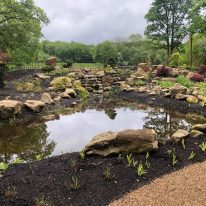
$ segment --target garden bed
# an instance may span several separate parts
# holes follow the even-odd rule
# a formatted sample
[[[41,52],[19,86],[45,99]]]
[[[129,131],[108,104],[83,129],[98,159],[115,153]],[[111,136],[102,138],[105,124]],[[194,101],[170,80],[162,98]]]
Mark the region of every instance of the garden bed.
[[[107,158],[103,158],[96,156],[86,157],[86,159],[81,159],[78,153],[67,154],[25,164],[13,165],[4,173],[0,183],[0,204],[5,206],[20,205],[36,205],[36,201],[42,199],[57,206],[64,205],[87,206],[101,206],[109,204],[112,201],[121,197],[126,193],[138,188],[165,174],[178,170],[190,164],[197,162],[203,162],[206,158],[206,153],[202,151],[199,145],[206,141],[206,135],[202,135],[197,138],[187,138],[185,142],[185,150],[181,144],[175,146],[171,144],[160,146],[159,151],[151,153],[147,159],[150,165],[150,169],[145,165],[146,159],[146,154],[138,155],[131,155],[137,163],[136,167],[128,166],[126,155],[116,156],[112,156]],[[79,189],[73,190],[70,186],[72,177],[77,177],[79,184]],[[137,175],[137,167],[141,161],[147,173],[140,176]],[[176,156],[177,162],[173,167],[172,162],[171,150]],[[107,168],[111,168],[111,173],[109,173],[109,178],[106,178],[104,174]],[[189,160],[192,150],[195,154],[194,158]]]

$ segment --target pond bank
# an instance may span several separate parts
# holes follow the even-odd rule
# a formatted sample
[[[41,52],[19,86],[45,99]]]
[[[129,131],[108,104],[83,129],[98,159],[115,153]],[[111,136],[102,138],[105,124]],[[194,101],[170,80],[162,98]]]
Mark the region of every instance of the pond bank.
[[[147,168],[146,164],[146,154],[138,155],[133,154],[132,156],[137,164],[135,167],[131,166],[129,167],[126,159],[126,155],[117,156],[113,156],[106,158],[95,156],[86,157],[86,159],[82,160],[77,152],[53,157],[40,161],[36,161],[27,164],[11,165],[5,173],[2,173],[3,176],[0,182],[0,205],[27,205],[31,206],[35,205],[35,198],[43,197],[53,205],[58,206],[64,205],[87,206],[100,206],[107,205],[111,202],[123,196],[124,194],[139,188],[150,182],[156,178],[161,177],[162,175],[176,171],[188,165],[206,160],[205,152],[202,151],[199,145],[206,141],[206,135],[202,135],[197,138],[187,138],[185,142],[185,150],[181,144],[175,146],[171,144],[161,145],[158,151],[150,154],[148,160],[151,167]],[[147,173],[142,176],[137,176],[137,166],[141,161]],[[72,178],[76,177],[79,184],[79,190],[72,190],[70,186]],[[175,151],[177,162],[173,167],[172,160],[171,151]],[[195,152],[195,157],[189,160],[192,151]],[[110,173],[105,173],[108,169]]]

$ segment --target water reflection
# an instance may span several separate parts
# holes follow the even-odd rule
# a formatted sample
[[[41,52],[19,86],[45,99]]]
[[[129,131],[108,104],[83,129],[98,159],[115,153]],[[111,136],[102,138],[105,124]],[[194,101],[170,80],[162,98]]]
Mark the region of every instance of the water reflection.
[[[46,157],[63,153],[82,150],[87,143],[91,140],[91,138],[100,133],[108,131],[119,131],[125,129],[130,129],[153,128],[158,133],[158,137],[162,142],[169,138],[171,134],[179,128],[187,129],[191,128],[191,124],[184,120],[184,116],[166,110],[162,108],[153,108],[146,106],[148,105],[126,102],[119,99],[110,99],[100,97],[102,98],[94,98],[85,103],[79,105],[75,108],[66,108],[57,112],[61,114],[59,120],[44,122],[34,120],[23,124],[9,125],[0,128],[0,159],[8,162],[9,161],[17,156],[24,160],[34,160],[37,154],[41,154]]]

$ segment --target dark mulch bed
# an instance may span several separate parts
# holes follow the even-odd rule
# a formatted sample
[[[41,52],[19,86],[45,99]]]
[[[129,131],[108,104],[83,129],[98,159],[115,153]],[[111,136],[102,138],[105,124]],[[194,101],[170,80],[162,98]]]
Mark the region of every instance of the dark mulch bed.
[[[160,146],[159,151],[150,154],[149,161],[151,165],[144,176],[138,177],[136,171],[136,167],[128,167],[125,154],[122,159],[115,156],[104,158],[96,156],[87,157],[85,160],[81,160],[78,153],[73,153],[49,158],[41,161],[28,164],[13,165],[2,175],[4,175],[0,182],[0,205],[9,206],[14,206],[35,205],[35,198],[45,195],[43,196],[56,206],[64,206],[68,205],[77,206],[101,206],[106,205],[115,199],[119,198],[129,191],[136,189],[163,175],[180,169],[187,165],[206,160],[206,152],[204,152],[200,149],[199,144],[206,140],[206,135],[203,135],[197,138],[188,138],[186,141],[186,149],[183,149],[181,144],[175,146],[171,144]],[[70,189],[69,184],[70,186],[72,176],[76,176],[80,183],[80,188],[77,190]],[[173,168],[171,155],[168,154],[168,150],[175,149],[178,161],[177,165]],[[111,167],[111,171],[113,178],[108,180],[104,177],[103,172],[107,167]],[[133,155],[135,161],[145,163],[145,154],[141,155]],[[16,195],[8,194],[8,187],[12,188],[15,187]],[[193,150],[197,154],[193,160],[187,160]],[[76,165],[71,161],[76,161]]]
[[[130,92],[122,92],[118,94],[118,96],[129,101],[143,103],[153,106],[156,106],[163,107],[166,109],[177,111],[185,114],[191,112],[202,114],[205,116],[206,116],[206,108],[205,108],[198,104],[190,104],[185,101],[178,100],[164,97],[159,95],[152,96],[144,93]]]

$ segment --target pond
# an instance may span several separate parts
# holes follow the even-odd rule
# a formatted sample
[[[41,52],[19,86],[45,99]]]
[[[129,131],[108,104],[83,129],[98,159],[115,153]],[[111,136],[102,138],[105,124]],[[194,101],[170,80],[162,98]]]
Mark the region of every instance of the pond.
[[[156,108],[141,104],[128,102],[121,99],[97,97],[86,103],[81,103],[75,108],[67,108],[56,112],[60,113],[60,118],[53,121],[44,122],[37,120],[31,120],[22,124],[5,125],[0,128],[0,160],[8,162],[17,157],[27,161],[35,160],[37,155],[41,154],[45,157],[57,155],[64,153],[81,151],[84,147],[94,136],[103,132],[112,131],[120,131],[126,129],[132,129],[153,128],[158,134],[158,140],[164,142],[179,128],[185,129],[189,130],[192,125],[191,123],[185,120],[185,115],[179,113],[166,110],[163,108]]]

